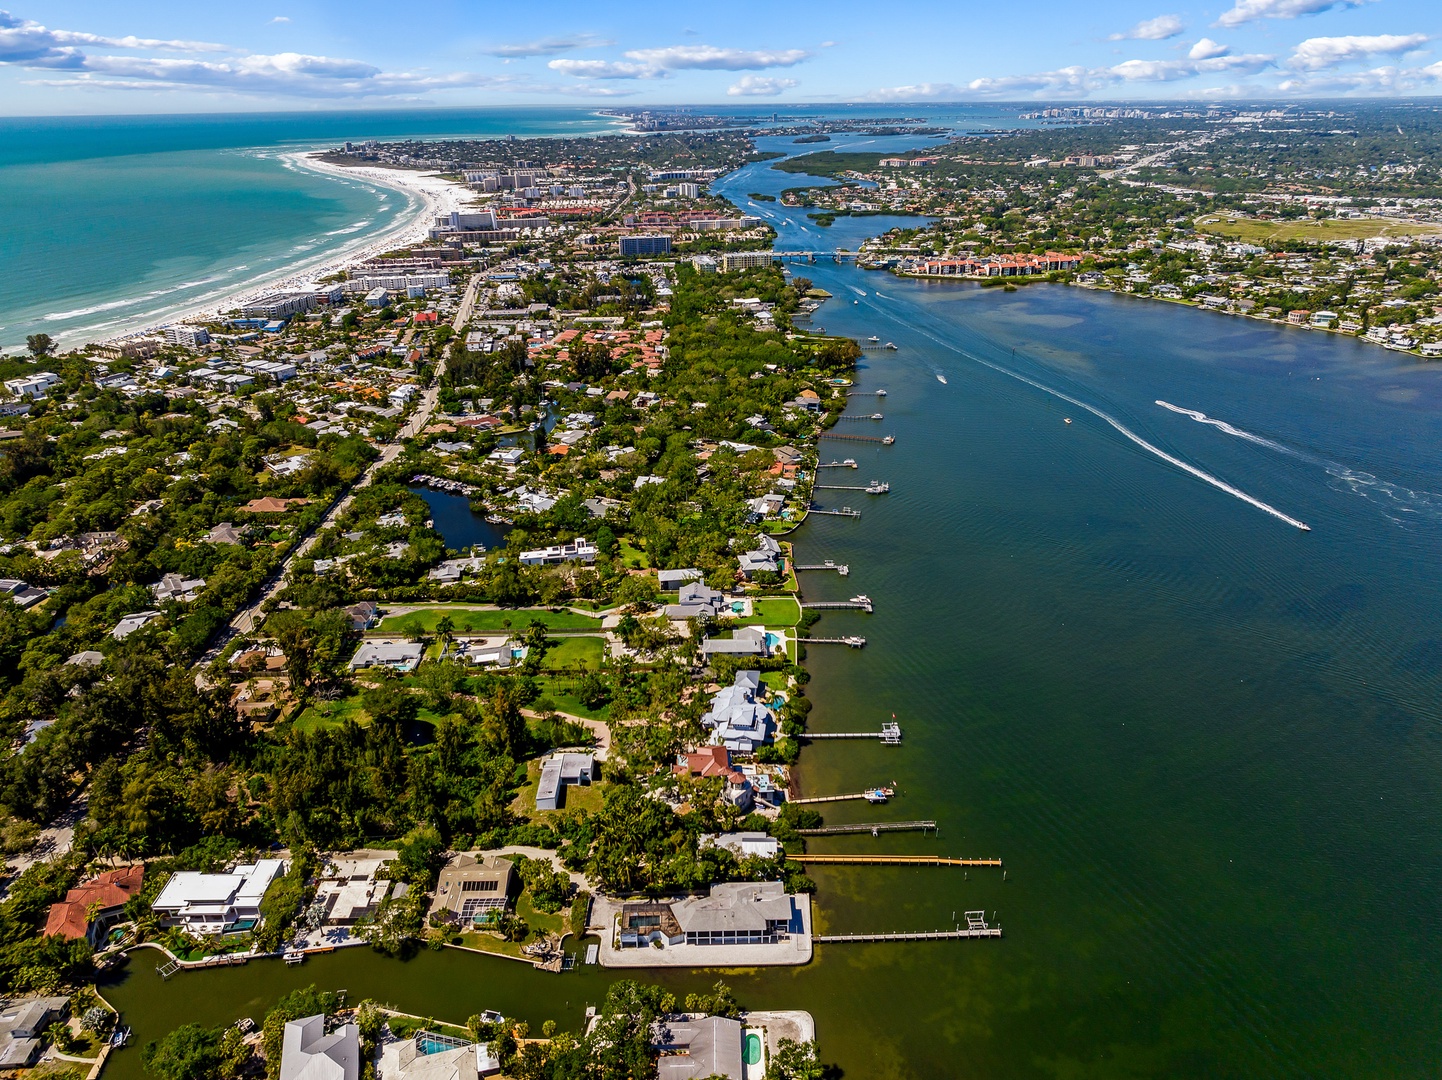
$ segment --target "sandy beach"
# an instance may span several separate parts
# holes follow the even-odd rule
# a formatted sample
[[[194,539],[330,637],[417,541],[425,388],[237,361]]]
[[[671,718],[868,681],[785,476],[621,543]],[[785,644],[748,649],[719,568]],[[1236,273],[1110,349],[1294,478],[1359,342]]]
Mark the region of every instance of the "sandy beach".
[[[383,230],[356,238],[351,244],[309,259],[302,258],[287,267],[256,278],[192,306],[170,313],[163,319],[110,336],[109,340],[119,340],[152,334],[165,325],[190,321],[209,321],[257,297],[271,292],[308,289],[317,281],[388,252],[425,240],[436,216],[467,206],[475,196],[467,187],[431,173],[371,166],[349,167],[321,161],[319,152],[308,150],[280,155],[284,166],[349,181],[358,181],[404,194],[407,204]]]

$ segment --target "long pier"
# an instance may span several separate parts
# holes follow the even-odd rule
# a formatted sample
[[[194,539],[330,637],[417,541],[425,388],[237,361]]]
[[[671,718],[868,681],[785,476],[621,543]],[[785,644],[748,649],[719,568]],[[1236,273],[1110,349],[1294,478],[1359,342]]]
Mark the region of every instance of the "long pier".
[[[874,836],[884,832],[919,831],[936,831],[938,826],[935,820],[916,820],[910,821],[862,823],[828,826],[795,830],[798,835],[811,836],[844,835],[869,833]]]
[[[807,855],[788,855],[787,859],[804,864],[852,865],[857,864],[886,865],[918,865],[1002,868],[1002,859],[974,859],[919,855]],[[828,800],[791,800],[792,802],[823,801]]]
[[[849,575],[849,566],[845,564],[837,564],[832,560],[828,560],[821,564],[807,564],[803,565],[793,564],[792,569],[797,572],[806,571],[834,571],[843,576]]]
[[[813,486],[813,491],[831,490],[842,491],[856,491],[871,494],[885,494],[889,492],[890,488],[889,482],[878,482],[874,481],[867,485],[822,485],[818,484]]]
[[[821,433],[820,437],[848,441],[858,441],[886,445],[892,445],[895,441],[893,434],[882,437],[861,435],[851,435],[839,434],[829,430]]]
[[[812,940],[816,943],[884,942],[987,938],[999,938],[1003,936],[1001,927],[985,927],[974,929],[958,929],[950,931],[825,935],[813,936]]]
[[[843,421],[879,421],[884,420],[884,415],[879,412],[867,415],[862,414],[850,415],[843,415],[837,418]]]
[[[870,396],[883,397],[887,396],[887,392],[884,388],[873,391],[848,391],[846,397],[853,397]]]
[[[819,463],[816,467],[817,469],[836,468],[847,468],[856,469],[860,466],[853,459],[847,459],[844,461],[835,461],[824,463]]]
[[[858,635],[851,635],[842,637],[826,638],[798,638],[799,644],[841,644],[856,648],[863,648],[866,644],[866,638]]]
[[[804,602],[800,605],[803,609],[826,610],[861,610],[871,614],[873,610],[873,604],[869,597],[862,595],[846,601],[826,601]]]
[[[901,730],[898,723],[888,722],[877,732],[806,733],[802,737],[809,740],[826,739],[879,739],[885,744],[898,746],[901,742]]]
[[[808,509],[808,513],[829,516],[838,516],[852,518],[860,518],[861,512],[848,507],[844,507],[840,509],[823,509],[812,506]]]
[[[874,803],[884,803],[896,793],[892,788],[874,788],[863,792],[826,796],[790,799],[789,802],[795,804],[814,804],[863,800]]]

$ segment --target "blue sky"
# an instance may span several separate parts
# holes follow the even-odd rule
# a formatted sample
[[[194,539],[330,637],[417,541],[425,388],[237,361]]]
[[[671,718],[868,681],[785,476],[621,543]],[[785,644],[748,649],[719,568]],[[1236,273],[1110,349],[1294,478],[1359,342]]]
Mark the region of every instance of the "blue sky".
[[[959,100],[1135,100],[1437,95],[1442,92],[1442,4],[1437,0],[1224,0],[1206,5],[1141,2],[1094,4],[1040,0],[1012,4],[955,0],[947,2],[791,4],[744,1],[727,4],[433,1],[413,5],[373,0],[247,0],[243,3],[197,3],[193,0],[13,0],[0,14],[0,113],[17,115],[450,105],[745,103]]]

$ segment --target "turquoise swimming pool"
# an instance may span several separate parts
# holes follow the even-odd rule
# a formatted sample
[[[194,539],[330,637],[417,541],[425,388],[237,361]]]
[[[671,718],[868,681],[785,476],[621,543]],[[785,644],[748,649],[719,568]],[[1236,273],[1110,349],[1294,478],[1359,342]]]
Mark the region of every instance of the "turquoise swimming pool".
[[[760,1063],[762,1058],[762,1046],[760,1038],[756,1033],[746,1033],[744,1045],[744,1061],[746,1065],[755,1065]]]

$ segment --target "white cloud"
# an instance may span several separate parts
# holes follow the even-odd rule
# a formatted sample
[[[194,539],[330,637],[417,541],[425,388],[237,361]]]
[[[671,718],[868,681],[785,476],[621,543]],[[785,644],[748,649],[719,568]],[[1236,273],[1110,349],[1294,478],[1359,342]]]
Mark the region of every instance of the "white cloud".
[[[271,24],[289,24],[292,20],[286,16],[275,16],[270,21]]]
[[[1221,15],[1216,25],[1224,27],[1233,27],[1261,19],[1292,19],[1335,9],[1345,9],[1358,7],[1373,0],[1235,0],[1234,7]]]
[[[616,43],[590,34],[576,34],[559,37],[553,37],[527,43],[507,44],[497,46],[486,51],[491,55],[506,58],[520,58],[542,56],[553,56],[560,52],[609,46]]]
[[[1379,56],[1398,56],[1419,49],[1430,40],[1428,34],[1416,33],[1407,35],[1359,35],[1309,38],[1296,45],[1290,62],[1293,67],[1305,70],[1318,70]]]
[[[880,89],[872,92],[868,97],[873,100],[905,102],[935,99],[949,100],[967,96],[966,89],[951,83],[923,83]]]
[[[547,65],[550,69],[579,78],[588,79],[636,79],[653,78],[663,74],[656,69],[643,64],[597,60],[583,60],[567,58],[559,58],[551,61]]]
[[[801,49],[779,50],[742,50],[703,45],[681,45],[662,48],[632,50],[625,53],[626,57],[660,70],[670,71],[688,69],[738,71],[794,66],[809,58],[811,54]]]
[[[777,78],[749,75],[745,75],[726,90],[729,96],[775,96],[798,85],[797,80],[786,78]]]
[[[1278,88],[1281,92],[1302,97],[1312,97],[1323,94],[1331,95],[1370,96],[1436,92],[1442,81],[1442,61],[1425,67],[1405,69],[1392,66],[1382,66],[1368,70],[1349,72],[1327,72],[1323,74],[1300,74],[1282,81]]]
[[[1218,43],[1204,36],[1192,46],[1188,54],[1189,58],[1193,60],[1203,60],[1226,56],[1230,51],[1229,47]]]
[[[1183,21],[1178,15],[1168,14],[1141,21],[1127,31],[1110,35],[1108,39],[1114,41],[1127,40],[1165,40],[1181,34],[1185,28]]]

